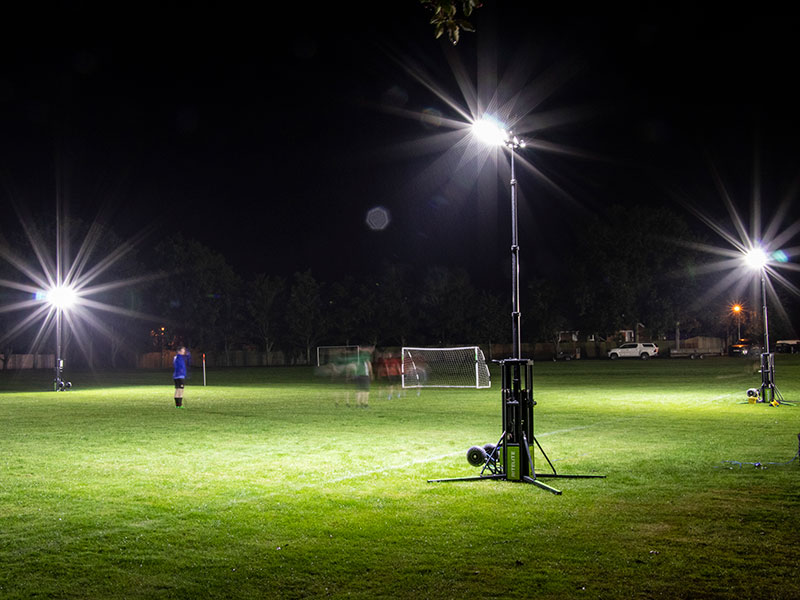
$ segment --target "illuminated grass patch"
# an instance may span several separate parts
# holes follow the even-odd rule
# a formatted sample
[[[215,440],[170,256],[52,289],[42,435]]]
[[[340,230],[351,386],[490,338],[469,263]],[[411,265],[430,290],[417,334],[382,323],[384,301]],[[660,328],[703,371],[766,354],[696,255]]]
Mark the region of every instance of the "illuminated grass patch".
[[[422,390],[391,401],[373,387],[369,409],[356,408],[349,387],[326,384],[304,369],[245,369],[209,372],[210,387],[188,386],[186,410],[174,409],[168,373],[74,374],[75,389],[65,393],[46,392],[49,373],[0,374],[0,483],[0,597],[193,598],[405,597],[409,598],[524,597],[798,597],[797,537],[800,509],[798,461],[783,465],[797,453],[800,407],[746,405],[745,390],[759,380],[749,361],[722,358],[702,361],[577,361],[535,365],[536,435],[560,473],[605,473],[607,479],[557,480],[562,497],[519,483],[493,482],[429,484],[426,479],[478,474],[464,459],[468,446],[496,441],[500,433],[500,391]],[[800,399],[800,360],[779,355],[777,381],[786,400]]]

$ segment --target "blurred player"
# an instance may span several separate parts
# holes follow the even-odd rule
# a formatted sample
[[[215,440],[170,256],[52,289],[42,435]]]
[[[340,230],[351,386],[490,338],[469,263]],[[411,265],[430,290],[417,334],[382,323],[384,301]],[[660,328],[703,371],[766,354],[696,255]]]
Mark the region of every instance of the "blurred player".
[[[387,351],[382,353],[378,361],[378,376],[387,387],[388,399],[395,397],[400,398],[400,392],[398,387],[401,383],[401,371],[402,367],[400,358],[391,352]]]
[[[356,386],[356,406],[368,407],[369,401],[370,384],[373,377],[372,358],[372,352],[375,347],[369,347],[364,349],[360,349],[358,353],[358,357],[355,364],[356,368],[355,374]]]

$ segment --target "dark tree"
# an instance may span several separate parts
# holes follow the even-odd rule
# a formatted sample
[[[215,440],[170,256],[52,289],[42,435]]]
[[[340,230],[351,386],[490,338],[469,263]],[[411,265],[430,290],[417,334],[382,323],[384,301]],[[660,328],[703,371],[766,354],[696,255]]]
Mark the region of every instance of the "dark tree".
[[[620,329],[638,330],[637,324],[642,323],[654,334],[663,334],[673,329],[676,321],[687,318],[697,294],[697,281],[693,274],[695,254],[685,243],[691,238],[688,229],[680,217],[663,207],[630,207],[612,206],[603,216],[587,220],[580,230],[570,270],[572,277],[572,292],[580,328],[586,331],[611,333]]]
[[[307,363],[311,365],[311,349],[316,345],[316,341],[325,335],[323,319],[321,285],[314,277],[311,270],[294,273],[290,291],[286,314],[287,329],[291,343],[297,347],[302,349]]]
[[[219,286],[219,292],[215,293],[215,297],[220,303],[219,316],[216,341],[217,345],[221,345],[225,355],[227,367],[232,364],[231,357],[232,351],[246,339],[247,321],[245,313],[246,302],[242,291],[244,286],[239,276],[232,271],[227,272],[223,271],[220,275]]]
[[[408,338],[414,328],[413,306],[414,306],[412,290],[408,275],[408,269],[401,265],[385,264],[382,269],[376,287],[376,317],[378,321],[379,331],[378,336],[382,343],[388,345],[405,345]]]
[[[156,254],[165,275],[164,280],[155,287],[156,312],[166,318],[184,345],[212,349],[229,347],[234,328],[233,318],[237,292],[238,278],[222,256],[199,243],[179,236],[159,244]]]
[[[492,343],[509,343],[511,339],[511,310],[510,301],[506,301],[496,294],[482,289],[477,295],[477,312],[473,329],[476,343],[484,343],[490,348]]]
[[[568,317],[570,291],[566,286],[551,280],[534,279],[527,285],[523,315],[523,329],[533,336],[532,341],[544,341],[553,342],[557,340],[559,332],[568,328],[570,321]]]
[[[286,290],[286,282],[284,278],[260,274],[249,284],[246,303],[250,324],[249,329],[253,331],[263,343],[267,358],[267,364],[270,365],[270,353],[273,349],[276,342],[281,320],[284,312],[279,300]]]
[[[466,343],[471,336],[478,314],[475,290],[466,271],[462,269],[454,271],[444,267],[432,267],[426,273],[421,290],[420,305],[422,314],[421,319],[425,326],[425,331],[429,333],[429,342],[437,344]]]
[[[342,345],[359,344],[368,342],[359,329],[360,322],[359,307],[360,295],[359,286],[352,276],[347,276],[344,280],[336,282],[327,287],[324,304],[323,316],[326,324],[325,328],[328,341],[333,345]]]

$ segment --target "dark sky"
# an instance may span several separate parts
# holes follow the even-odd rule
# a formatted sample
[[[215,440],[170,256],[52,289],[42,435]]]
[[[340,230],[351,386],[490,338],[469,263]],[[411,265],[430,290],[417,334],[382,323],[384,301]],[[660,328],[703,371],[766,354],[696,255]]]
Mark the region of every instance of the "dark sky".
[[[376,271],[384,261],[465,266],[479,282],[508,267],[507,187],[493,176],[479,185],[495,189],[497,208],[488,210],[475,182],[477,165],[470,178],[445,159],[447,146],[430,144],[450,130],[431,119],[400,117],[398,110],[460,119],[457,112],[409,74],[422,72],[464,106],[446,51],[451,51],[474,82],[494,71],[505,102],[514,95],[509,87],[550,82],[552,76],[570,71],[538,105],[518,103],[524,123],[536,123],[536,113],[559,119],[557,126],[518,133],[574,151],[567,154],[532,150],[526,155],[561,191],[524,169],[520,171],[523,265],[552,276],[558,248],[575,222],[611,203],[659,205],[679,193],[721,218],[726,214],[709,172],[714,163],[747,219],[755,150],[760,151],[765,214],[773,211],[798,174],[795,21],[718,13],[688,4],[663,11],[570,17],[537,13],[528,1],[490,0],[472,18],[477,29],[454,48],[434,38],[426,11],[414,0],[381,3],[267,4],[256,12],[250,4],[40,3],[33,13],[7,19],[0,61],[0,167],[4,192],[30,205],[33,211],[54,211],[57,175],[68,210],[89,219],[100,213],[125,236],[156,222],[155,239],[181,232],[221,252],[243,276],[256,272],[287,274],[310,267],[323,280]],[[388,229],[374,233],[364,224],[368,209],[384,205],[392,216]],[[2,229],[16,226],[13,211],[3,210]]]

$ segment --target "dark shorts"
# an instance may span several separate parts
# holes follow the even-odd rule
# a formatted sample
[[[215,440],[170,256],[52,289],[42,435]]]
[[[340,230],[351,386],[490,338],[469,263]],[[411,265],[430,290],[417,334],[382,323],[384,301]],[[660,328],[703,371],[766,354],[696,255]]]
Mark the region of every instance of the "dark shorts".
[[[370,376],[356,376],[356,390],[367,391],[370,389]]]
[[[183,377],[178,379],[174,379],[174,384],[176,389],[183,389],[184,387],[184,381]]]

